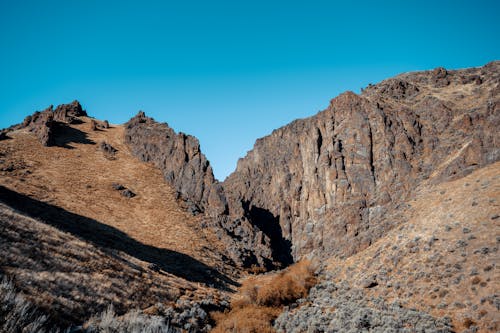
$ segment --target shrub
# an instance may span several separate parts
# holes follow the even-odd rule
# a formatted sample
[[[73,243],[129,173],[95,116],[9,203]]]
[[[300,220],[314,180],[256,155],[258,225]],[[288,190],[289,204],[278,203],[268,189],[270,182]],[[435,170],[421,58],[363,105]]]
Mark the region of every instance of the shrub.
[[[146,315],[137,310],[131,311],[122,316],[117,316],[112,305],[108,307],[109,308],[99,315],[93,317],[87,321],[85,325],[87,332],[94,333],[102,332],[103,333],[119,333],[123,332],[130,333],[173,333],[179,331],[169,326],[163,317]]]
[[[275,331],[272,325],[272,321],[280,314],[281,310],[277,308],[273,307],[258,306],[253,304],[246,305],[248,306],[233,309],[228,313],[217,313],[213,314],[213,319],[217,322],[217,326],[212,331],[212,333],[238,332],[239,333],[274,333]]]
[[[5,277],[0,281],[0,332],[46,332],[45,327],[47,321],[47,317],[39,312],[36,307],[25,299],[22,295],[17,293],[11,281]]]
[[[272,322],[282,311],[283,306],[294,302],[300,298],[306,297],[310,288],[314,286],[317,282],[314,273],[314,266],[309,260],[304,260],[278,273],[251,277],[246,279],[233,299],[230,311],[223,313],[213,313],[212,316],[217,324],[213,332],[217,333],[228,332],[250,333],[257,332],[275,332],[272,326]]]
[[[262,285],[257,291],[256,303],[259,305],[268,306],[281,306],[289,304],[297,300],[297,299],[306,297],[309,290],[316,282],[311,263],[307,261],[302,261],[293,266],[288,270],[279,273],[278,275]]]

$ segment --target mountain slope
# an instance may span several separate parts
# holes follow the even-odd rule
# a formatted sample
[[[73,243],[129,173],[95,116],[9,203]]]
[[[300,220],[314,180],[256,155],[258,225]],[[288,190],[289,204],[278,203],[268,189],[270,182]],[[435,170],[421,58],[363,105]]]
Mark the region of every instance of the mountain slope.
[[[277,331],[344,331],[466,331],[498,329],[498,233],[500,93],[500,61],[482,67],[452,71],[441,68],[430,71],[403,74],[368,87],[359,95],[347,92],[332,100],[328,108],[312,117],[297,120],[260,139],[223,184],[217,181],[197,139],[155,121],[141,112],[121,127],[89,118],[78,102],[49,108],[0,133],[0,196],[1,248],[7,255],[0,259],[1,274],[14,278],[15,287],[39,308],[54,315],[62,324],[80,324],[113,303],[121,314],[140,307],[147,314],[158,314],[184,329],[209,330],[211,322],[206,312],[228,306],[224,300],[247,270],[260,271],[283,267],[306,257],[320,261],[319,284],[306,299],[290,305],[274,324]]]
[[[408,208],[404,216],[406,222],[393,229],[368,248],[345,260],[332,258],[322,274],[324,280],[315,287],[302,307],[287,311],[279,318],[276,326],[287,332],[301,332],[305,326],[310,330],[329,331],[356,332],[363,329],[373,332],[385,332],[395,328],[420,329],[409,324],[424,326],[426,320],[422,313],[429,314],[436,318],[450,318],[450,331],[466,332],[496,332],[500,327],[498,312],[500,308],[500,279],[498,250],[500,238],[500,163],[498,162],[473,172],[464,178],[435,185],[418,187],[412,200],[407,203]],[[424,330],[430,333],[437,328],[431,326]],[[412,308],[416,312],[407,312]]]
[[[199,219],[186,212],[178,201],[172,188],[164,182],[159,171],[150,165],[138,161],[131,156],[123,142],[123,127],[117,125],[105,130],[91,131],[90,126],[91,118],[81,117],[82,123],[70,125],[57,135],[58,146],[42,148],[32,135],[24,129],[9,133],[11,140],[3,141],[0,152],[5,166],[0,179],[0,184],[14,191],[34,198],[119,229],[138,241],[151,246],[177,251],[204,261],[212,267],[222,263],[216,252],[216,247],[221,246],[211,234],[202,232]],[[117,150],[111,157],[99,147],[102,142],[109,144]],[[122,190],[115,190],[114,184],[130,189],[136,196],[131,198],[122,195]]]
[[[0,145],[0,202],[2,206],[2,253],[8,254],[1,259],[0,266],[3,274],[14,278],[15,286],[40,308],[49,313],[61,325],[80,323],[113,304],[119,314],[136,308],[145,309],[160,303],[167,309],[173,306],[180,316],[184,310],[192,310],[194,304],[203,300],[207,311],[218,306],[225,293],[236,285],[235,279],[240,273],[223,258],[223,246],[211,231],[203,228],[201,219],[189,213],[157,169],[132,157],[123,141],[123,126],[95,129],[95,120],[81,115],[75,123],[60,123],[52,130],[50,147],[44,147],[30,131],[29,127],[14,129]],[[184,326],[191,317],[184,314],[183,320],[173,317],[175,325]],[[206,312],[199,325],[198,330],[208,323]]]
[[[230,212],[236,215],[242,211],[254,225],[275,225],[280,231],[277,236],[291,243],[291,253],[295,259],[310,255],[322,257],[351,255],[367,247],[393,227],[402,222],[403,202],[411,198],[415,187],[424,182],[436,183],[461,177],[476,169],[500,160],[499,136],[500,118],[500,62],[493,62],[483,67],[464,70],[448,71],[442,68],[432,71],[404,74],[369,87],[360,95],[348,92],[333,99],[327,109],[312,117],[295,121],[258,140],[247,156],[239,160],[237,168],[222,184]]]

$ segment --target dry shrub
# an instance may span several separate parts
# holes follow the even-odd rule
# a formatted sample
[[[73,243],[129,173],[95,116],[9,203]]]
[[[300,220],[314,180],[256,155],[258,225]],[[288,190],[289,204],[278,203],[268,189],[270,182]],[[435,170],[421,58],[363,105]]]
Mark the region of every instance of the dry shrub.
[[[281,310],[277,308],[260,306],[251,304],[240,308],[233,308],[229,313],[216,313],[211,315],[218,325],[212,330],[212,333],[239,332],[237,333],[273,333],[275,332],[272,326],[272,322],[279,314]]]
[[[236,332],[241,333],[264,332],[275,332],[272,326],[272,322],[281,312],[283,306],[291,303],[300,298],[306,297],[310,288],[316,284],[316,278],[314,274],[314,265],[308,260],[303,260],[276,274],[249,277],[242,284],[237,294],[235,295],[231,304],[231,310],[224,313],[213,313],[212,316],[217,325],[212,332]]]
[[[314,275],[314,270],[310,261],[301,261],[287,270],[280,272],[278,275],[262,285],[257,291],[256,301],[258,305],[271,306],[281,306],[286,305],[300,298],[306,297],[309,290],[316,282],[316,279]]]

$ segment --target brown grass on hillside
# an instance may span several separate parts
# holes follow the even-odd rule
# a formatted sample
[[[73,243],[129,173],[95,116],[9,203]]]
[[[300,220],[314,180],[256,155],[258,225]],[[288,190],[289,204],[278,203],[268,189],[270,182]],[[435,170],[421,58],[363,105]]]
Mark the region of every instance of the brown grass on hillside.
[[[424,311],[437,318],[451,317],[455,332],[464,332],[472,327],[479,332],[495,332],[500,328],[499,303],[500,277],[498,248],[500,243],[500,161],[480,169],[461,179],[432,186],[426,185],[415,190],[415,198],[409,202],[411,206],[406,215],[407,222],[394,229],[367,249],[343,261],[332,257],[328,269],[333,276],[332,282],[348,281],[355,285],[360,284],[367,277],[376,276],[377,285],[363,290],[370,297],[382,297],[388,302],[396,301],[405,307]]]
[[[56,146],[42,147],[32,133],[25,129],[9,133],[11,139],[0,142],[0,185],[10,190],[48,204],[59,207],[71,213],[76,214],[114,228],[143,244],[161,249],[166,249],[187,255],[211,267],[223,270],[228,275],[236,272],[232,267],[228,267],[218,254],[222,252],[223,245],[209,228],[202,228],[200,217],[193,216],[182,207],[173,188],[165,182],[161,171],[149,163],[141,162],[131,154],[123,139],[125,129],[120,124],[97,131],[91,131],[88,124],[93,120],[86,117],[80,117],[81,124],[72,124],[59,131],[56,137]],[[124,196],[112,186],[117,183],[137,194],[132,199]]]
[[[317,281],[314,273],[315,269],[315,265],[309,260],[303,260],[278,273],[250,277],[246,279],[233,299],[230,311],[223,313],[213,313],[212,316],[217,324],[212,333],[230,332],[247,333],[261,333],[274,332],[272,325],[272,321],[281,313],[282,307],[295,301],[300,298],[306,297],[310,288],[315,285]]]
[[[55,146],[44,147],[28,129],[17,130],[9,133],[9,139],[0,142],[0,254],[0,273],[10,278],[19,292],[55,324],[62,327],[81,323],[112,305],[119,317],[131,311],[150,309],[159,305],[166,310],[152,315],[180,318],[179,325],[190,319],[181,313],[192,304],[208,306],[220,303],[222,297],[236,284],[232,279],[238,276],[239,270],[228,263],[222,256],[223,245],[210,228],[204,228],[200,217],[187,212],[173,188],[165,182],[161,171],[149,163],[145,163],[132,156],[123,139],[124,126],[116,125],[96,131],[90,130],[91,118],[81,117],[80,123],[63,126],[57,131]],[[133,192],[136,196],[124,195],[125,188]],[[174,313],[167,313],[168,309],[175,309]]]

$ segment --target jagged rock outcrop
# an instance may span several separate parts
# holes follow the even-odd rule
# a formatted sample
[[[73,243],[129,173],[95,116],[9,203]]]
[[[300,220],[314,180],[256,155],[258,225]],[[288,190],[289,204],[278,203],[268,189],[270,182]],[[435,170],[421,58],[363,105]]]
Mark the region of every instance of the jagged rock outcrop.
[[[199,142],[195,137],[181,133],[177,133],[165,123],[158,123],[141,111],[125,124],[125,141],[131,148],[134,155],[143,161],[152,162],[161,169],[167,182],[172,184],[182,198],[195,205],[197,210],[204,210],[209,207],[220,213],[224,213],[226,209],[224,201],[218,195],[212,169],[205,155],[201,153]]]
[[[196,214],[201,213],[205,215],[205,225],[214,228],[217,235],[226,244],[227,254],[235,263],[243,266],[260,265],[272,266],[273,256],[269,237],[249,222],[243,214],[233,214],[234,220],[228,214],[228,208],[223,189],[218,181],[214,178],[212,168],[205,156],[200,150],[199,142],[195,137],[181,133],[177,133],[165,123],[158,123],[141,111],[125,125],[125,141],[129,146],[133,155],[146,162],[152,162],[161,170],[165,179],[177,191],[178,195],[187,205],[188,210]]]
[[[500,62],[493,62],[481,68],[453,71],[438,68],[434,71],[404,74],[369,87],[359,96],[349,91],[332,100],[328,108],[313,117],[295,121],[258,140],[247,156],[239,161],[236,171],[227,178],[223,184],[230,211],[235,211],[234,206],[242,206],[247,214],[253,210],[267,213],[267,220],[258,215],[251,216],[252,223],[278,223],[285,239],[291,242],[294,259],[311,254],[350,255],[368,246],[398,222],[398,211],[404,209],[403,202],[410,197],[414,188],[424,181],[437,182],[466,175],[474,169],[496,161],[500,158],[499,137],[500,116],[499,112]]]
[[[53,135],[55,126],[54,116],[52,106],[41,112],[36,112],[32,115],[25,118],[23,122],[22,127],[28,127],[37,137],[40,142],[43,146],[50,146],[54,144],[54,139]]]
[[[87,116],[86,111],[82,109],[82,107],[79,102],[75,100],[72,103],[59,105],[53,112],[55,121],[71,124],[78,123],[80,122],[78,117]],[[49,109],[53,109],[50,106]]]
[[[42,111],[37,111],[31,115],[27,116],[21,124],[15,125],[3,131],[4,135],[9,131],[27,128],[36,135],[41,144],[45,146],[50,146],[54,144],[54,131],[58,125],[69,124],[73,124],[81,121],[77,117],[87,116],[86,111],[82,109],[82,107],[79,102],[75,100],[71,103],[58,105],[55,111],[52,105]]]
[[[433,71],[404,74],[367,87],[360,96],[349,91],[332,100],[327,109],[310,118],[298,120],[257,141],[252,151],[239,161],[236,170],[221,184],[214,179],[210,165],[200,150],[198,140],[182,133],[177,134],[166,124],[159,124],[141,112],[127,123],[125,139],[134,155],[145,161],[152,161],[162,170],[166,180],[188,201],[206,216],[207,222],[226,243],[230,257],[236,262],[248,266],[255,264],[267,267],[288,263],[304,256],[348,256],[367,247],[401,221],[401,214],[416,187],[424,182],[438,182],[463,176],[475,169],[500,159],[500,150],[498,146],[500,74],[500,62],[493,62],[481,68],[454,71],[438,68]]]

